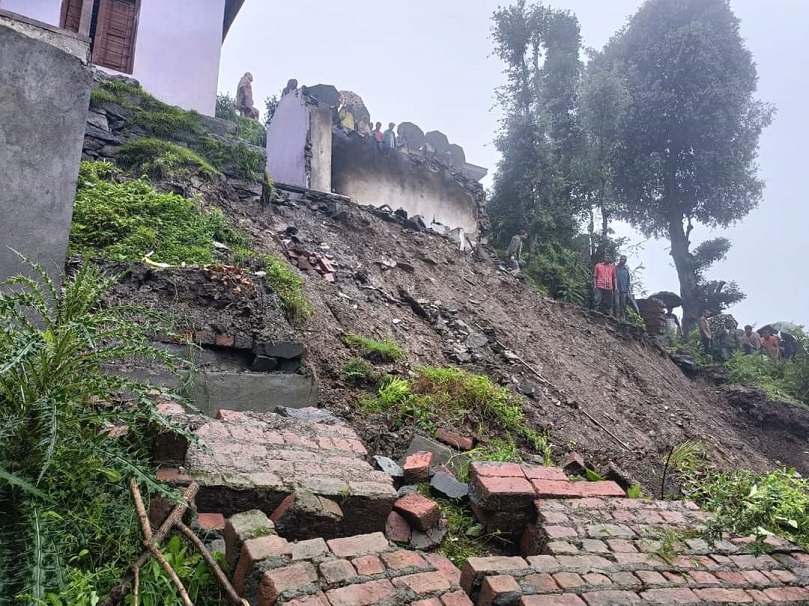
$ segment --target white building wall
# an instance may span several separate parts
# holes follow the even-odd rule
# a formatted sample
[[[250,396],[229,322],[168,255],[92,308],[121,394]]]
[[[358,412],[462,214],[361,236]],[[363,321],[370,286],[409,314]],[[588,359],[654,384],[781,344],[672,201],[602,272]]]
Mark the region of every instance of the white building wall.
[[[139,80],[144,89],[162,101],[212,116],[215,111],[225,0],[141,0],[141,5],[135,45],[133,77]],[[61,0],[0,0],[0,9],[8,10],[58,27],[60,19]]]

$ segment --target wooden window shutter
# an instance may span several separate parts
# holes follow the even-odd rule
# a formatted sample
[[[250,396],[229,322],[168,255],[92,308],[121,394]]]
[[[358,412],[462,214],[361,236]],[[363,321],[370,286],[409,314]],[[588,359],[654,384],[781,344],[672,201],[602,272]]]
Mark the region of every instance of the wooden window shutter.
[[[79,33],[83,1],[83,0],[63,0],[61,11],[61,21],[60,26],[65,29]]]
[[[140,6],[140,0],[99,0],[98,18],[94,40],[93,54],[92,61],[97,65],[110,68],[125,73],[132,73],[138,13]]]

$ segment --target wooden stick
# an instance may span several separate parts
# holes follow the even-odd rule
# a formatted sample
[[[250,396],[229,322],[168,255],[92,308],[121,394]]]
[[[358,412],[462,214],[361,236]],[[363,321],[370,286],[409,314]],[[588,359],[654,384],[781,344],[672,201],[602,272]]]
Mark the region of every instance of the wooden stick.
[[[147,543],[152,543],[153,539],[151,525],[143,502],[142,497],[135,478],[130,479],[130,488],[144,538]]]
[[[176,523],[176,529],[182,533],[196,548],[208,565],[225,593],[229,603],[234,606],[241,606],[249,603],[239,596],[216,561],[196,534],[182,522]]]
[[[160,544],[179,520],[180,521],[189,504],[199,490],[199,486],[196,482],[192,482],[183,494],[184,503],[180,503],[176,505],[168,517],[153,536],[152,542]],[[113,606],[118,605],[128,591],[130,586],[134,579],[134,571],[139,570],[147,563],[152,554],[150,550],[146,550],[135,563],[119,585],[113,588],[101,606]]]
[[[139,568],[134,568],[133,571],[134,576],[133,593],[133,606],[139,606],[139,591],[140,575]]]
[[[144,541],[144,543],[148,548],[152,555],[170,578],[175,586],[183,602],[184,606],[194,606],[189,597],[182,583],[155,544],[150,542]]]
[[[612,433],[602,424],[587,412],[579,407],[579,410],[601,429],[609,436],[628,451],[633,452],[631,448]]]

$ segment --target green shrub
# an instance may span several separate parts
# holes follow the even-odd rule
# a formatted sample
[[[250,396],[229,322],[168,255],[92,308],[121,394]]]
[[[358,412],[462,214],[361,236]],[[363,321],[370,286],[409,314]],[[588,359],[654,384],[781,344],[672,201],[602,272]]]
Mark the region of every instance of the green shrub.
[[[774,360],[765,355],[745,355],[737,351],[726,363],[729,381],[735,384],[752,385],[764,391],[768,398],[772,400],[795,403],[799,403],[796,393],[795,385],[786,375],[786,369],[794,363],[789,361]]]
[[[120,148],[117,158],[117,163],[125,169],[135,172],[139,175],[146,175],[155,180],[174,178],[187,178],[193,175],[209,178],[219,174],[218,170],[195,152],[185,147],[160,139],[149,137],[130,140]]]
[[[256,270],[266,272],[266,281],[279,298],[284,311],[291,320],[303,320],[312,313],[312,308],[306,297],[304,288],[305,282],[285,260],[273,254],[259,253],[239,246],[236,250],[237,262],[251,267]]]
[[[237,116],[235,121],[237,125],[236,133],[236,137],[252,145],[263,148],[266,146],[266,138],[267,132],[265,127],[260,121],[240,116]]]
[[[357,335],[349,335],[344,338],[347,345],[355,346],[361,350],[362,356],[370,360],[384,363],[397,362],[406,356],[405,350],[394,341],[386,337],[383,341],[380,341]]]
[[[356,386],[365,383],[372,382],[374,378],[374,373],[370,364],[365,360],[355,357],[348,361],[343,368],[343,378],[348,384]]]
[[[587,301],[591,285],[591,274],[587,261],[580,252],[554,243],[549,243],[540,247],[538,253],[533,255],[525,271],[528,276],[540,289],[554,298],[579,305],[584,305]]]
[[[211,135],[205,135],[202,140],[202,153],[209,161],[223,172],[246,180],[259,181],[263,179],[266,165],[266,158],[263,150],[240,141],[230,141],[215,137]]]
[[[103,372],[105,365],[126,359],[148,361],[174,369],[178,360],[149,344],[149,331],[171,331],[160,316],[130,306],[102,305],[103,295],[119,277],[104,277],[100,271],[87,265],[71,276],[64,276],[58,290],[44,270],[34,264],[35,278],[17,276],[4,282],[0,304],[0,457],[0,603],[37,603],[59,595],[74,581],[83,581],[86,598],[105,593],[144,548],[128,487],[129,479],[136,479],[147,496],[162,494],[175,500],[176,495],[157,482],[149,458],[157,430],[185,431],[162,418],[148,394],[155,388]],[[125,437],[115,438],[106,431],[113,426],[129,428]],[[88,580],[100,583],[91,589]]]
[[[239,115],[235,98],[226,93],[219,93],[216,98],[215,117],[221,119],[235,122]]]
[[[102,258],[121,261],[138,260],[153,250],[152,260],[173,264],[187,263],[207,264],[214,261],[214,240],[231,244],[244,242],[244,236],[228,227],[221,210],[202,211],[196,202],[175,194],[157,192],[144,180],[117,180],[121,173],[110,164],[102,162],[85,162],[81,164],[70,241],[70,252],[93,258]]]

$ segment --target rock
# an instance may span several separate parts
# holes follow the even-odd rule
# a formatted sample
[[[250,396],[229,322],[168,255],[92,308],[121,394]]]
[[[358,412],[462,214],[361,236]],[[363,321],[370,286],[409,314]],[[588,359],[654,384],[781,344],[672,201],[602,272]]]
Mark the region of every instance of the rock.
[[[605,480],[609,480],[613,481],[626,491],[632,486],[639,483],[628,473],[610,461],[607,471],[604,475]]]
[[[233,571],[244,541],[268,535],[275,534],[274,526],[271,520],[262,512],[258,510],[252,510],[239,513],[226,520],[224,532],[224,537],[226,545],[226,560]]]
[[[433,475],[430,484],[431,489],[441,495],[451,499],[461,499],[467,497],[469,492],[468,485],[460,482],[452,476],[442,472],[438,472]]]
[[[280,406],[274,411],[280,416],[310,422],[331,425],[344,425],[343,421],[327,410],[313,407],[295,408]]]
[[[403,485],[397,492],[397,498],[401,498],[410,494],[418,493],[419,487],[416,485]]]
[[[413,530],[410,542],[411,548],[421,551],[431,551],[438,547],[446,536],[448,529],[448,521],[443,517],[436,525],[425,532],[417,530]]]
[[[105,131],[109,131],[109,125],[108,120],[106,114],[95,112],[90,110],[87,115],[87,123],[101,130]]]
[[[448,466],[454,473],[458,474],[469,462],[469,458],[464,455],[460,455],[448,447],[421,435],[415,434],[406,452],[406,456],[419,451],[428,451],[433,454],[432,465],[435,466],[443,464]]]
[[[466,338],[464,342],[465,346],[469,348],[474,349],[480,348],[486,346],[488,343],[488,338],[483,334],[479,332],[473,331]]]
[[[374,458],[378,467],[383,471],[392,477],[397,478],[404,478],[404,472],[401,466],[391,459],[387,457],[379,455],[375,455]]]
[[[414,266],[408,263],[400,261],[397,262],[397,267],[408,273],[413,273],[416,271],[415,270]]]
[[[584,460],[577,452],[570,452],[565,458],[561,466],[565,473],[572,475],[581,475],[585,473],[586,467]]]
[[[415,215],[408,219],[405,224],[407,228],[412,229],[415,231],[422,231],[428,228],[424,220],[424,218],[420,215]]]
[[[474,439],[446,429],[442,428],[437,430],[436,435],[437,439],[445,444],[462,451],[467,451],[472,449],[474,445]]]
[[[272,372],[278,369],[278,363],[277,359],[264,356],[256,356],[251,366],[251,370],[254,372]]]
[[[280,341],[276,342],[266,342],[257,344],[255,350],[255,354],[271,357],[289,359],[302,357],[304,353],[304,346],[302,342],[286,341]]]
[[[341,535],[343,515],[343,511],[336,502],[304,490],[300,490],[295,493],[286,497],[270,516],[278,533],[285,538],[292,540],[306,540],[321,537],[325,539],[335,538]]]

